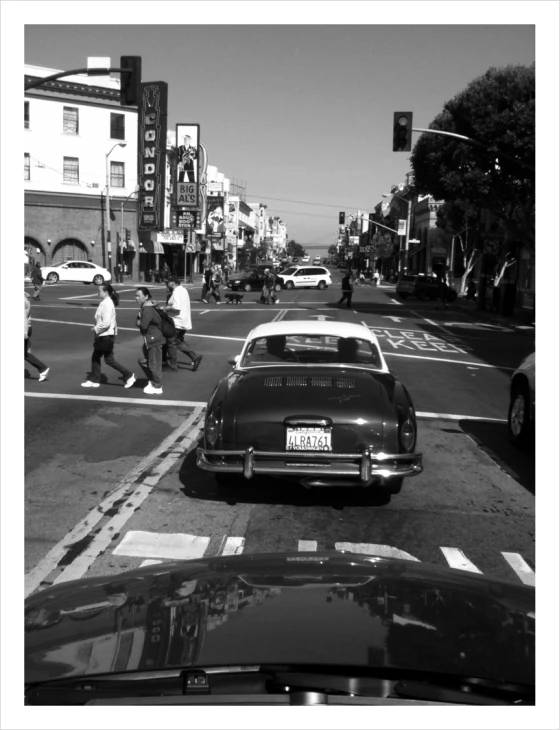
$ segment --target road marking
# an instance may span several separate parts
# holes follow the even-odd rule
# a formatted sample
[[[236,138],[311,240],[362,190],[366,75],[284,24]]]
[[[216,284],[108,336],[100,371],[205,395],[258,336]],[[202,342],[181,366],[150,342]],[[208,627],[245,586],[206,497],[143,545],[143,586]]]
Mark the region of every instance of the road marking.
[[[210,541],[210,537],[202,537],[181,533],[157,533],[142,531],[129,531],[113,552],[113,555],[132,557],[141,557],[160,558],[172,560],[182,560],[199,558],[203,556]]]
[[[476,573],[482,573],[464,554],[459,548],[441,547],[440,548],[448,564],[452,568],[463,570]]]
[[[456,421],[463,420],[468,420],[490,422],[507,423],[507,419],[502,419],[486,417],[473,416],[449,414],[435,413],[417,411],[416,414],[417,418],[445,420],[452,420]]]
[[[60,399],[95,401],[134,405],[154,405],[181,407],[206,408],[206,402],[166,400],[151,398],[153,399],[143,398],[126,398],[85,395],[77,395],[58,393],[44,393],[26,392],[25,397]]]
[[[185,437],[152,471],[129,497],[114,517],[106,523],[87,546],[76,558],[52,583],[55,584],[78,579],[84,575],[97,557],[105,551],[120,532],[122,528],[134,513],[141,505],[161,479],[166,474],[176,461],[194,448],[199,438],[202,426],[201,419],[202,409],[195,409],[188,422],[190,430]],[[194,427],[190,429],[196,419]]]
[[[317,545],[318,545],[317,541],[299,540],[298,543],[298,552],[317,552]]]
[[[389,557],[403,559],[420,562],[417,558],[406,552],[391,546],[376,544],[342,542],[337,542],[334,547],[337,551],[378,556],[381,557]]]
[[[35,590],[55,569],[71,549],[79,542],[86,539],[91,533],[93,528],[117,502],[124,499],[127,493],[135,482],[151,469],[155,461],[164,453],[176,443],[183,433],[192,427],[198,417],[202,414],[202,410],[196,410],[146,457],[124,477],[114,490],[93,509],[61,540],[48,552],[45,556],[25,577],[25,597]]]
[[[332,317],[325,315],[309,315],[309,319],[316,319],[319,321],[326,321],[329,319],[334,319],[334,317]]]
[[[449,336],[456,337],[456,335],[442,325],[424,317],[423,317],[418,313],[412,310],[409,311],[413,314],[432,326],[434,326],[444,332]]]
[[[499,365],[495,365],[484,363],[480,363],[469,361],[454,360],[452,359],[413,355],[391,352],[382,351],[384,356],[389,356],[400,357],[432,361],[440,363],[448,363],[465,365],[470,366],[475,366],[478,368],[486,368],[504,370],[513,372],[516,368]]]
[[[502,555],[523,583],[535,587],[535,573],[526,562],[520,554],[516,553],[502,552]]]
[[[381,317],[384,318],[389,318],[396,322],[401,322],[402,320],[402,318],[397,317],[393,316],[385,315]],[[390,329],[394,329],[396,328],[392,328]]]
[[[445,322],[444,325],[448,326],[452,326],[465,328],[469,329],[492,328],[492,330],[497,330],[510,333],[514,331],[511,328],[477,322],[474,323],[470,322]]]
[[[245,538],[243,537],[228,537],[225,542],[223,550],[218,554],[222,556],[233,555],[237,555],[242,553],[244,548]]]
[[[398,301],[399,300],[394,299],[390,299],[390,302],[397,305],[402,306],[403,306],[403,303]]]

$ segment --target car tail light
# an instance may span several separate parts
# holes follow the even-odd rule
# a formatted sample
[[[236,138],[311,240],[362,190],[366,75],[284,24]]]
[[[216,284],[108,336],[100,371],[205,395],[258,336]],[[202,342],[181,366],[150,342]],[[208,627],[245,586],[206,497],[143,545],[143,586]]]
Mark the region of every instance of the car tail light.
[[[221,428],[221,408],[218,406],[210,412],[206,419],[205,426],[205,437],[207,442],[212,446],[214,446],[220,436]]]
[[[415,426],[412,420],[408,419],[401,424],[400,431],[400,441],[403,449],[408,452],[412,450],[414,446],[416,434]]]

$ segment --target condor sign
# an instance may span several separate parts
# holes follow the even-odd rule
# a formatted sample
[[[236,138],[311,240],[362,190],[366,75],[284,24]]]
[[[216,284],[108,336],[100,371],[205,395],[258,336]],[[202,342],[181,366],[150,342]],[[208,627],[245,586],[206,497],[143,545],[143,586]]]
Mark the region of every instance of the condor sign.
[[[165,185],[166,167],[166,144],[168,97],[168,85],[164,82],[142,83],[142,97],[139,105],[138,124],[138,181],[140,192],[139,199],[138,230],[162,231],[164,227]]]

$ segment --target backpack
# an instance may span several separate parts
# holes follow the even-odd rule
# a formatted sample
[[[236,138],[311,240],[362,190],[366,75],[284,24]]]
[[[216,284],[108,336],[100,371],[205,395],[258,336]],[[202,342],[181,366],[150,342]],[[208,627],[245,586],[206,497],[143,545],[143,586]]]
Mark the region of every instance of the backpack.
[[[154,305],[154,308],[159,315],[161,320],[161,324],[160,327],[165,338],[169,339],[176,336],[176,330],[174,322],[170,315],[159,307]]]

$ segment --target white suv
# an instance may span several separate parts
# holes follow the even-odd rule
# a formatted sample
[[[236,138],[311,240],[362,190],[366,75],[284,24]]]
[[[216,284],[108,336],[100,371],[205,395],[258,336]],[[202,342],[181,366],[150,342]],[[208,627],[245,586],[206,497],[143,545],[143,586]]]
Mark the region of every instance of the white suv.
[[[330,273],[326,268],[317,266],[291,266],[278,274],[278,282],[287,289],[310,287],[315,287],[319,289],[323,289],[332,284]]]

